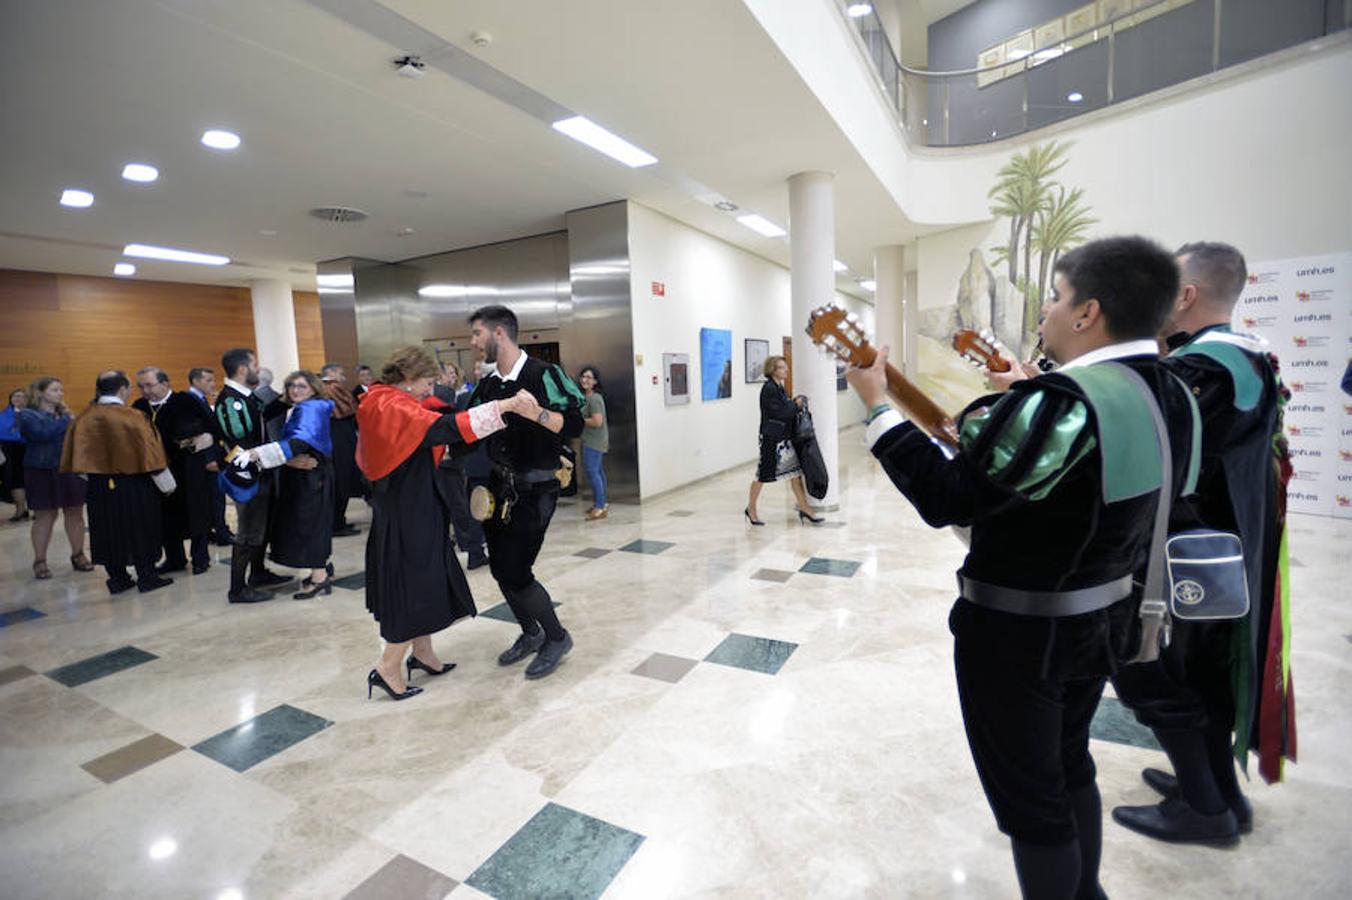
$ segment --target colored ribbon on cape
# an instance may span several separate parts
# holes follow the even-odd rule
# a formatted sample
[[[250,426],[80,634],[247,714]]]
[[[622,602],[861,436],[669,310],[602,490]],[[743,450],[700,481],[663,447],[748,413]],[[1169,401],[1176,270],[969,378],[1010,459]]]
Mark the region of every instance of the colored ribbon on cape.
[[[419,449],[428,431],[440,418],[439,410],[449,409],[432,397],[421,404],[405,391],[386,384],[373,384],[361,400],[357,412],[358,436],[356,459],[359,467],[368,480],[376,481],[387,476]],[[434,464],[439,464],[445,451],[443,445],[432,448]]]

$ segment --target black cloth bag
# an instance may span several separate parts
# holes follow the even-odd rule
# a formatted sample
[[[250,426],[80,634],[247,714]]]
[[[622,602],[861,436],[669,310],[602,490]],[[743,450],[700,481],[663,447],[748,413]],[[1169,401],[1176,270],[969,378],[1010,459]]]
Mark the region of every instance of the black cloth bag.
[[[826,496],[829,486],[829,475],[815,436],[815,429],[808,404],[805,400],[794,421],[793,435],[791,441],[798,458],[807,493],[815,499],[821,499]]]

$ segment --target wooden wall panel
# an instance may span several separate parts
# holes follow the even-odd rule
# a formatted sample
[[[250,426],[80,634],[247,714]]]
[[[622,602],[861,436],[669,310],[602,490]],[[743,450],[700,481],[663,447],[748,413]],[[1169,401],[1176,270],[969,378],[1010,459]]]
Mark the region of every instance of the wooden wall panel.
[[[187,388],[187,370],[198,365],[216,370],[218,387],[224,383],[219,360],[227,348],[255,346],[251,293],[247,288],[81,276],[0,269],[0,393],[22,386],[43,375],[55,375],[65,383],[69,405],[80,407],[92,397],[94,380],[104,369],[121,368],[132,377],[137,369],[151,364],[166,369],[176,390]],[[319,298],[314,292],[297,292],[294,297],[299,357],[303,366],[318,368],[325,362]]]
[[[318,373],[326,361],[324,334],[319,293],[293,290],[293,302],[300,368]],[[282,378],[287,373],[276,373],[277,378]]]

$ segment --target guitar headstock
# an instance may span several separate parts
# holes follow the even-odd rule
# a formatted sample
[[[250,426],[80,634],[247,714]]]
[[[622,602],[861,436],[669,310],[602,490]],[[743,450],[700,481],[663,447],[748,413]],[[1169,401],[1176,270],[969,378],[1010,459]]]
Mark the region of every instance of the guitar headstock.
[[[853,365],[866,366],[872,363],[874,358],[873,348],[869,344],[858,316],[835,304],[830,304],[818,308],[811,313],[806,330],[813,343],[827,351],[840,360]]]
[[[952,339],[952,348],[967,360],[992,372],[1008,372],[1012,367],[1011,362],[1001,354],[996,340],[990,332],[979,332],[972,330],[959,330]]]

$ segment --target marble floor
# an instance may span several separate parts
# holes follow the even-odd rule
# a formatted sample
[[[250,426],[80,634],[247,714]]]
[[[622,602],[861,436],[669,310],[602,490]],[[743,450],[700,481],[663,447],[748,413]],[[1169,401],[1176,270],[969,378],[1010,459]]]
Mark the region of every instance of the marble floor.
[[[363,682],[379,646],[361,594],[364,536],[336,540],[335,562],[344,585],[322,599],[227,606],[225,565],[148,595],[107,596],[100,576],[70,572],[63,535],[54,538],[52,581],[32,581],[26,525],[0,526],[0,889],[5,898],[94,896],[232,899],[287,897],[1011,897],[1017,894],[1005,838],[997,832],[970,763],[955,696],[946,619],[962,547],[951,533],[928,529],[885,481],[855,428],[842,433],[842,502],[826,528],[800,527],[781,487],[766,489],[760,529],[741,520],[751,465],[587,524],[576,501],[560,506],[538,566],[577,645],[558,672],[539,683],[494,663],[516,629],[485,569],[469,574],[482,614],[436,637],[439,653],[460,666],[406,703],[367,699]],[[1113,897],[1352,897],[1352,701],[1352,606],[1337,597],[1351,579],[1352,522],[1298,517],[1292,521],[1295,671],[1302,757],[1282,786],[1250,785],[1257,828],[1231,851],[1162,845],[1106,823],[1102,882]],[[1099,711],[1093,743],[1105,805],[1152,802],[1138,771],[1164,761],[1149,735],[1109,696]]]

